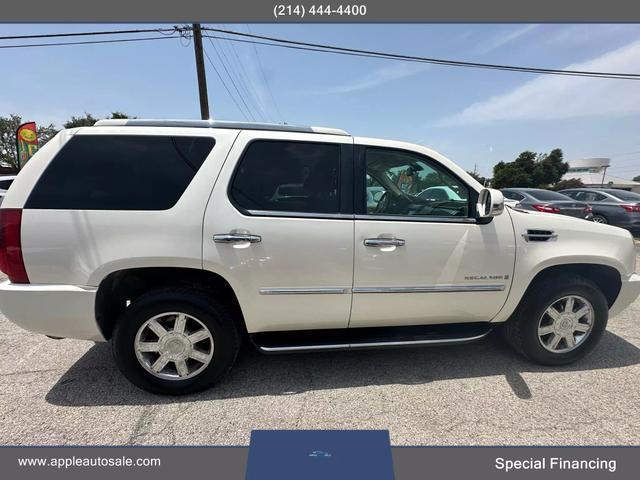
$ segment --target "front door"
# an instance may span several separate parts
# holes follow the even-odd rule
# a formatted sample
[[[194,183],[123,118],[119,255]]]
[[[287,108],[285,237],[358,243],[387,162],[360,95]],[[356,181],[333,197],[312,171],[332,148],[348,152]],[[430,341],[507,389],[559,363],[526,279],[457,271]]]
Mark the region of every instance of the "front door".
[[[506,300],[514,268],[515,254],[514,232],[507,211],[482,225],[473,218],[473,203],[477,194],[456,175],[434,159],[415,152],[377,146],[359,146],[360,182],[365,182],[364,188],[357,188],[356,208],[361,208],[355,222],[353,302],[350,327],[371,327],[487,321],[497,314]]]
[[[352,164],[352,138],[347,136],[294,133],[244,131],[239,135],[223,167],[214,189],[205,214],[203,237],[203,267],[226,278],[237,295],[249,333],[272,331],[346,328],[349,320],[353,274],[353,250],[352,179],[349,175]]]

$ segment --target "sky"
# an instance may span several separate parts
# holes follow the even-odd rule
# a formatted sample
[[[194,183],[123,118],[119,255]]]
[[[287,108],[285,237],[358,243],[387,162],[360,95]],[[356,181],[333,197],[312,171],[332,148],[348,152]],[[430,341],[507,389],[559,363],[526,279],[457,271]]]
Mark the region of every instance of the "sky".
[[[545,152],[562,147],[566,160],[594,157],[611,157],[611,174],[628,179],[640,174],[640,81],[567,77],[452,67],[310,52],[204,38],[208,86],[212,117],[223,120],[256,120],[342,128],[354,135],[404,140],[433,148],[467,169],[489,176],[494,163],[513,160],[522,150]],[[142,118],[200,118],[193,45],[184,39],[170,38],[156,41],[113,44],[1,49],[0,115],[17,114],[41,124],[61,124],[71,117],[88,112],[101,118],[116,110]],[[309,42],[437,58],[551,68],[640,73],[640,24],[256,24],[211,25],[226,29]],[[172,25],[0,24],[0,36],[119,29],[168,27]],[[17,40],[0,42],[4,45],[28,42]]]

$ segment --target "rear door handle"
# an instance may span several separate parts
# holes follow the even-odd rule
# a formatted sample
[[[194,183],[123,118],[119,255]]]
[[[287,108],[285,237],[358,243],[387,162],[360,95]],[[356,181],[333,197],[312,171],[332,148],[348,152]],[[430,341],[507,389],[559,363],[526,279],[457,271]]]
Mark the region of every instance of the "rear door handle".
[[[364,240],[364,245],[368,247],[377,247],[398,246],[405,246],[405,239],[389,238],[369,238]]]
[[[259,235],[246,234],[232,233],[226,233],[222,234],[217,234],[213,235],[213,239],[215,243],[221,243],[226,244],[240,242],[257,243],[261,242],[261,236]]]

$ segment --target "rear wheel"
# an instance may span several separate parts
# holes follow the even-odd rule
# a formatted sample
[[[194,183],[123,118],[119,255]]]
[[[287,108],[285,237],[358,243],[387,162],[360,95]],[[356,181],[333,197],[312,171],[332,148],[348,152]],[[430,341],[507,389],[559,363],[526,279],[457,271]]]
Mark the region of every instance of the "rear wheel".
[[[233,316],[225,304],[215,300],[205,293],[191,290],[170,289],[151,292],[134,301],[122,314],[115,328],[112,343],[114,357],[119,368],[130,381],[139,387],[155,393],[170,394],[185,394],[204,389],[214,384],[226,374],[234,363],[240,345],[239,334]]]
[[[584,278],[576,275],[563,275],[557,278],[540,282],[528,291],[525,298],[514,315],[504,326],[505,335],[509,343],[524,356],[538,363],[548,365],[559,365],[571,363],[586,355],[594,348],[605,330],[608,318],[608,305],[605,297],[595,284]]]
[[[601,215],[594,215],[593,218],[593,222],[597,223],[608,224],[608,222],[607,218]]]

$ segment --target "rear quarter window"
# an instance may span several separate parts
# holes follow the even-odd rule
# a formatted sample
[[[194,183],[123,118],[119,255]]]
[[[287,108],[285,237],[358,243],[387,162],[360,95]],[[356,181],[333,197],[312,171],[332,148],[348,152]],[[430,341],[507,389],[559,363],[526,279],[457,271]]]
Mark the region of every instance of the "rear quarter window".
[[[53,159],[41,176],[26,203],[25,208],[38,209],[108,210],[166,210],[175,205],[214,146],[214,138],[208,137],[121,135],[77,135],[70,140]]]

